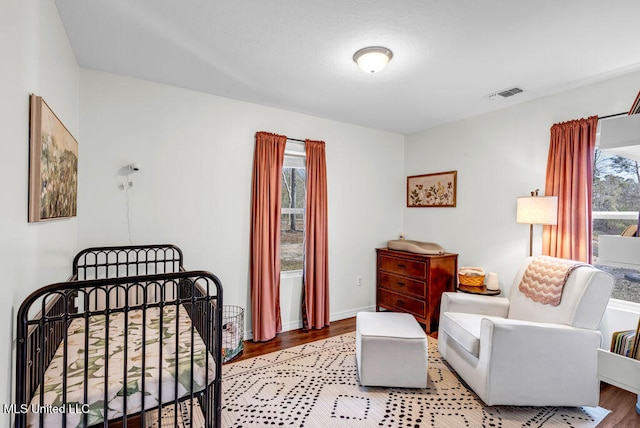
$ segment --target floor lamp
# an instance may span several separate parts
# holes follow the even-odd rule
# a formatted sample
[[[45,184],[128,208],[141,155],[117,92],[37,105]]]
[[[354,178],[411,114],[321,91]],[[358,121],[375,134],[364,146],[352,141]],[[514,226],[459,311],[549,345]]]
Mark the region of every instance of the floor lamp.
[[[532,256],[533,224],[549,225],[557,225],[558,203],[558,196],[538,196],[539,188],[534,191],[532,191],[530,197],[517,197],[517,223],[530,225],[529,256]]]

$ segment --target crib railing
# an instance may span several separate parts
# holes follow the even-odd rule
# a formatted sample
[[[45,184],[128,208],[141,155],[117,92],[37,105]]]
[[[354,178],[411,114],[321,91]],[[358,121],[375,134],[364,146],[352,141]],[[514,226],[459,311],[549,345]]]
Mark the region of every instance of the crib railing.
[[[204,271],[183,271],[181,249],[171,245],[152,245],[148,246],[102,247],[90,248],[79,253],[73,261],[73,281],[50,285],[34,292],[26,299],[18,312],[16,381],[16,409],[29,404],[44,381],[44,374],[58,349],[66,344],[68,328],[75,319],[82,319],[88,326],[88,319],[95,316],[112,316],[156,308],[162,313],[166,308],[173,307],[186,311],[191,320],[191,336],[199,335],[206,348],[206,354],[212,356],[216,376],[202,389],[197,391],[192,388],[187,396],[178,400],[178,396],[164,406],[174,406],[174,413],[177,417],[177,402],[188,399],[193,413],[194,399],[198,402],[204,415],[206,426],[216,427],[220,424],[221,392],[221,361],[222,291],[221,283],[215,275]],[[18,412],[16,416],[16,428],[27,426],[26,414]],[[149,409],[143,404],[139,415],[140,425],[145,426],[145,414]],[[129,416],[124,411],[120,423],[126,427]],[[163,406],[161,402],[157,414],[160,419]],[[67,351],[64,347],[65,368]],[[67,379],[66,369],[61,378]],[[85,340],[85,350],[88,345],[88,336]],[[109,426],[107,420],[100,426]],[[96,275],[106,278],[92,279]],[[85,386],[84,399],[88,395]]]
[[[137,245],[114,247],[94,247],[83,250],[76,255],[73,262],[73,278],[79,280],[145,275],[163,273],[177,272],[183,270],[183,255],[181,249],[173,245],[167,244],[155,244],[153,245]]]
[[[160,315],[160,331],[165,312],[170,309],[176,312],[185,311],[191,319],[189,330],[190,346],[194,346],[197,334],[205,345],[205,354],[214,358],[204,357],[206,380],[204,388],[198,390],[194,385],[193,375],[195,368],[193,359],[180,364],[191,364],[192,380],[186,396],[179,396],[177,373],[172,387],[175,391],[165,406],[161,403],[158,415],[160,419],[162,407],[171,406],[177,407],[178,402],[188,400],[193,408],[194,399],[199,401],[207,426],[215,427],[219,423],[221,376],[221,358],[222,290],[220,282],[213,274],[203,271],[184,271],[174,273],[58,283],[42,288],[28,297],[18,311],[16,404],[18,409],[30,405],[32,399],[44,382],[44,373],[58,347],[51,345],[59,339],[63,357],[62,370],[62,406],[73,405],[76,401],[66,398],[68,371],[68,326],[76,319],[86,326],[84,340],[85,352],[83,388],[83,403],[87,402],[89,379],[86,369],[91,366],[88,356],[89,342],[89,318],[101,317],[105,320],[104,341],[110,343],[109,320],[121,314],[124,318],[123,333],[117,338],[125,353],[125,361],[145,355],[146,314],[155,309]],[[142,329],[142,348],[139,355],[126,355],[130,348],[127,329],[130,323],[125,320],[135,313],[144,320],[138,328]],[[183,344],[178,342],[179,320],[176,316],[176,325],[171,327],[167,324],[164,328],[175,328],[175,353]],[[16,416],[16,427],[26,427],[26,415],[19,412]],[[141,395],[145,396],[146,370],[142,359]],[[114,380],[109,378],[108,359],[105,354],[104,384]],[[96,294],[104,295],[104,304],[95,306],[91,302]],[[29,317],[34,304],[44,316]],[[143,401],[140,415],[141,423],[144,427],[146,408]],[[47,407],[41,392],[38,405],[42,408]],[[103,415],[108,415],[106,388]],[[52,300],[57,300],[52,309],[46,310]],[[123,421],[131,418],[123,409]],[[128,384],[126,369],[122,384]],[[160,353],[165,345],[160,337]],[[158,397],[164,397],[161,384]],[[125,395],[122,409],[127,408]],[[215,374],[213,378],[208,375],[212,370]],[[82,426],[87,425],[86,415]],[[150,300],[141,297],[154,296]],[[111,304],[111,296],[117,304]],[[40,424],[44,420],[40,413]],[[147,294],[146,289],[155,291]],[[178,412],[173,412],[177,419]]]

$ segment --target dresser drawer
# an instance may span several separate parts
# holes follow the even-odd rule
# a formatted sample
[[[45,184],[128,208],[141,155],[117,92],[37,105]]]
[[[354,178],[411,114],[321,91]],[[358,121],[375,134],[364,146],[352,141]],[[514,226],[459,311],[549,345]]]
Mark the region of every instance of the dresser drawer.
[[[424,299],[426,295],[426,282],[415,280],[409,278],[382,272],[380,272],[380,287],[402,294],[410,294]]]
[[[426,278],[426,264],[425,262],[385,256],[379,256],[379,269],[388,272],[420,278]]]
[[[394,309],[403,312],[411,313],[421,318],[424,318],[426,314],[426,305],[424,301],[417,300],[409,297],[390,292],[381,288],[379,291],[379,304],[384,306],[390,309]]]

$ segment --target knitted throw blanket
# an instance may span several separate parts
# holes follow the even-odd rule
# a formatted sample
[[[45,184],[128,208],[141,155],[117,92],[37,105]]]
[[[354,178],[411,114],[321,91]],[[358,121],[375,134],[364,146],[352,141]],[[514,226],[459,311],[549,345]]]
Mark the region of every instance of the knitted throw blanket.
[[[571,260],[560,259],[550,257],[542,256],[534,258],[526,269],[519,285],[519,290],[526,296],[534,301],[544,304],[549,304],[556,307],[560,303],[564,286],[569,276],[574,269],[581,266],[588,266],[588,264]]]

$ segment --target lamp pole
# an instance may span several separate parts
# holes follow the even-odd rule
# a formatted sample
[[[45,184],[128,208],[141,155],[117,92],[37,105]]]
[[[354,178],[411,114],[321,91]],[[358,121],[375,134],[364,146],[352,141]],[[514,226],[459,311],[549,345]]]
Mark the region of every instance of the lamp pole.
[[[532,246],[533,228],[533,224],[530,224],[530,238],[529,253],[530,258],[532,255]]]

